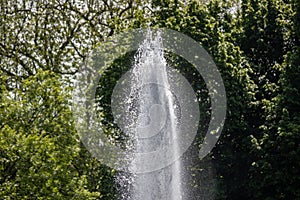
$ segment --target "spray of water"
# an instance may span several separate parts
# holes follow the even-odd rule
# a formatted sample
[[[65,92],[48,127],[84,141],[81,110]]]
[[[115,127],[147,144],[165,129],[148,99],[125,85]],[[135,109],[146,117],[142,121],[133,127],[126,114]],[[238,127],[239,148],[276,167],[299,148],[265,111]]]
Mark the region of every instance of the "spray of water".
[[[179,131],[177,131],[178,119],[176,113],[176,100],[174,95],[172,94],[168,79],[167,64],[164,54],[162,39],[159,31],[155,34],[149,30],[145,40],[140,46],[135,57],[135,62],[132,69],[130,97],[127,102],[127,113],[135,119],[128,123],[129,136],[133,142],[130,147],[132,155],[128,165],[128,170],[131,172],[133,185],[130,192],[130,199],[137,200],[143,199],[144,200],[182,200],[181,161],[177,160],[167,167],[151,172],[146,172],[149,165],[154,166],[158,159],[154,157],[148,160],[139,159],[142,154],[152,152],[159,152],[161,157],[166,159],[174,158],[178,158],[179,151],[179,147],[177,142]],[[164,151],[164,149],[171,146],[171,156],[169,151]],[[139,171],[144,173],[134,173]]]

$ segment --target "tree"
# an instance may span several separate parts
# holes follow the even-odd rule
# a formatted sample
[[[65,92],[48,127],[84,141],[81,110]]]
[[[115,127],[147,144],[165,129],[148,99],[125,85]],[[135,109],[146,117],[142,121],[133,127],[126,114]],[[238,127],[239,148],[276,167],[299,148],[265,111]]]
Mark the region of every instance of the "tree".
[[[86,176],[80,175],[74,166],[74,161],[79,153],[79,146],[72,121],[72,117],[67,99],[68,92],[62,93],[70,88],[63,88],[58,78],[53,72],[45,71],[38,71],[36,75],[22,81],[21,89],[17,88],[9,92],[5,88],[2,83],[1,104],[0,144],[1,148],[0,172],[1,174],[0,185],[1,183],[0,196],[5,199],[15,198],[19,199],[36,198],[41,198],[48,199],[52,198],[59,199],[71,198],[78,199],[93,199],[100,195],[96,192],[91,192],[86,188],[87,180]]]
[[[300,26],[299,21],[300,6],[298,1],[290,1],[288,5],[291,9],[287,12],[293,12],[288,21],[291,23],[289,37],[287,44],[292,46],[287,53],[284,62],[279,66],[280,74],[276,96],[269,101],[264,101],[266,118],[263,128],[264,132],[264,137],[257,140],[255,147],[260,150],[256,151],[259,157],[254,163],[252,171],[253,179],[250,183],[250,187],[257,192],[254,197],[260,199],[298,199],[300,195],[298,187],[300,181],[297,174],[299,174],[299,137],[299,91],[300,87],[299,82],[299,63],[300,65],[299,52],[299,30]]]

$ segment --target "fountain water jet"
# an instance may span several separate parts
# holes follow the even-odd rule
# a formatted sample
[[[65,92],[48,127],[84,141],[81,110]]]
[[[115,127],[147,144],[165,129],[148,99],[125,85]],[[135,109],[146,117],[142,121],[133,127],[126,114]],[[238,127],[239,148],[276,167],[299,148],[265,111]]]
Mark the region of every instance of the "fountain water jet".
[[[173,158],[179,158],[179,151],[178,136],[179,132],[177,130],[178,119],[176,110],[178,106],[176,102],[176,97],[172,94],[168,79],[167,64],[164,54],[162,40],[159,31],[155,37],[149,29],[145,40],[140,46],[137,54],[135,57],[135,63],[132,70],[130,99],[128,99],[128,114],[135,116],[135,119],[129,125],[134,143],[132,149],[133,156],[129,162],[129,170],[133,175],[133,185],[130,197],[135,200],[158,200],[182,200],[181,161]],[[136,155],[150,152],[152,151],[159,151],[160,157],[167,159],[172,158],[175,160],[172,164],[155,171],[147,171],[147,166],[158,164],[156,159],[148,160],[139,159]],[[163,150],[171,145],[171,156],[169,151]],[[141,173],[134,173],[138,168]]]

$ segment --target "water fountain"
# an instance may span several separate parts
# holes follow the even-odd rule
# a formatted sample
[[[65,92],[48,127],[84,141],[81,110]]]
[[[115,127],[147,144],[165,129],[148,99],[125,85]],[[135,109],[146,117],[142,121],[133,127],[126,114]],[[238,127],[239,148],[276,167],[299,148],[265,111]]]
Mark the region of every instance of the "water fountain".
[[[178,144],[176,139],[179,133],[177,130],[178,118],[176,114],[177,103],[171,91],[170,85],[168,80],[167,65],[164,55],[161,37],[159,31],[155,36],[149,31],[144,41],[140,46],[137,54],[135,57],[135,63],[132,70],[131,79],[131,84],[130,98],[127,103],[128,114],[137,117],[130,124],[132,136],[131,138],[134,139],[133,152],[146,153],[153,151],[161,151],[159,155],[167,160],[170,156],[174,158],[178,158]],[[154,171],[146,171],[147,165],[157,162],[155,158],[152,160],[144,160],[137,157],[139,156],[133,156],[129,163],[129,170],[134,174],[132,191],[130,191],[132,199],[137,200],[143,199],[144,200],[179,200],[183,199],[182,194],[181,171],[181,163],[178,159],[170,165]],[[163,151],[164,147],[172,145],[171,154],[168,152]],[[141,173],[134,173],[138,167]]]

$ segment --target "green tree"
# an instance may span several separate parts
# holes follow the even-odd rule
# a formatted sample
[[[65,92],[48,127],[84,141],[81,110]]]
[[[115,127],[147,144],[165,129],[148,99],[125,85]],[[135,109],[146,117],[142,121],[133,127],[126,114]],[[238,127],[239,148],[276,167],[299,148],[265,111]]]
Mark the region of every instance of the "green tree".
[[[75,159],[79,156],[79,144],[77,140],[76,132],[72,123],[72,117],[67,99],[68,92],[69,88],[64,88],[59,81],[58,77],[52,72],[46,71],[38,71],[36,75],[22,81],[22,86],[8,92],[2,84],[0,115],[1,116],[0,133],[0,153],[1,157],[0,162],[0,197],[5,199],[94,199],[100,194],[96,192],[91,192],[86,187],[87,181],[87,177],[79,174],[73,164]],[[2,81],[6,81],[2,75]]]
[[[252,172],[253,178],[251,181],[250,187],[257,192],[254,196],[259,199],[298,199],[300,195],[298,187],[300,181],[297,174],[299,174],[299,142],[300,138],[299,133],[299,91],[300,87],[299,82],[299,67],[300,61],[299,57],[300,53],[299,49],[300,5],[298,1],[289,1],[288,7],[292,13],[289,17],[290,26],[289,41],[287,44],[292,46],[287,53],[284,62],[279,67],[280,74],[277,92],[275,97],[268,101],[264,99],[264,105],[266,116],[265,122],[262,128],[264,132],[264,136],[260,139],[256,140],[255,148],[260,150],[255,151],[260,158],[254,163]]]

